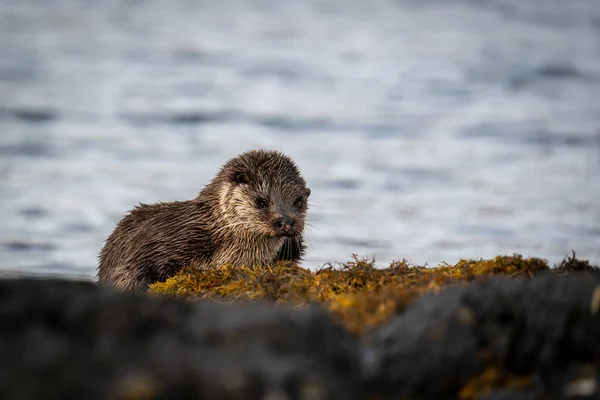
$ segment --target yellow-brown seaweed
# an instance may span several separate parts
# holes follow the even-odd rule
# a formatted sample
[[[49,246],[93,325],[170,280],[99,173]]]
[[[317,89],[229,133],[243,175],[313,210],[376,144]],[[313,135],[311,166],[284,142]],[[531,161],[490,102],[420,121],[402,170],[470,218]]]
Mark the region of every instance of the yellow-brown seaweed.
[[[383,322],[391,315],[402,309],[423,293],[438,290],[451,283],[464,283],[494,275],[530,278],[541,272],[568,273],[572,271],[590,270],[597,269],[585,261],[576,260],[575,255],[564,259],[561,264],[551,268],[545,260],[533,257],[529,258],[517,254],[510,256],[498,256],[492,259],[462,259],[453,265],[442,263],[436,267],[412,266],[407,260],[395,261],[385,268],[378,268],[373,260],[353,255],[353,260],[337,265],[328,265],[312,271],[294,264],[281,262],[272,266],[235,268],[226,266],[200,271],[192,271],[185,269],[166,281],[153,284],[150,289],[151,293],[175,296],[187,299],[210,299],[221,302],[236,301],[255,301],[260,300],[296,306],[301,306],[315,302],[320,303],[327,309],[351,332],[359,333],[377,326]]]

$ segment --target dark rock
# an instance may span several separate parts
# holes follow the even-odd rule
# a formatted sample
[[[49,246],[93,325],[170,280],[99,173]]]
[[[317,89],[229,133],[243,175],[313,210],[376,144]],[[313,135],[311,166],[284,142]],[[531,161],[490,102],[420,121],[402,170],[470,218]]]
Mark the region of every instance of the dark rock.
[[[138,293],[121,293],[87,282],[66,281],[54,279],[13,279],[0,281],[0,398],[20,399],[43,398],[130,399],[262,399],[270,394],[279,398],[304,399],[352,399],[361,397],[358,352],[355,340],[330,320],[325,312],[317,308],[291,309],[265,304],[242,304],[228,305],[209,302],[190,302]]]
[[[317,306],[295,309],[263,303],[220,304],[208,301],[189,302],[142,293],[123,293],[91,283],[53,279],[22,279],[0,280],[0,398],[173,399],[363,399],[524,399],[600,398],[600,279],[597,274],[577,273],[565,275],[548,272],[527,280],[495,276],[466,285],[452,285],[438,293],[427,294],[366,337],[361,368],[358,342],[330,319],[327,313]]]
[[[511,392],[517,398],[542,398],[531,393],[545,393],[546,398],[562,398],[567,393],[589,396],[600,396],[600,366],[600,281],[597,276],[580,274],[567,276],[548,273],[530,280],[521,280],[504,277],[494,277],[466,286],[452,286],[438,294],[426,295],[403,313],[397,316],[372,334],[366,352],[365,362],[369,391],[386,398],[438,399],[473,398],[513,384],[520,379],[525,393]],[[492,369],[497,372],[495,380],[478,386],[471,384]],[[472,393],[464,390],[469,387],[481,388],[481,393]],[[528,377],[530,384],[523,384]],[[499,392],[495,396],[505,396]]]
[[[460,286],[450,286],[439,294],[427,294],[406,311],[393,319],[375,332],[365,352],[364,363],[369,392],[389,398],[441,399],[452,393],[456,393],[469,378],[477,375],[483,371],[484,366],[477,358],[478,343],[472,326],[473,322],[472,311],[461,304],[464,288]]]

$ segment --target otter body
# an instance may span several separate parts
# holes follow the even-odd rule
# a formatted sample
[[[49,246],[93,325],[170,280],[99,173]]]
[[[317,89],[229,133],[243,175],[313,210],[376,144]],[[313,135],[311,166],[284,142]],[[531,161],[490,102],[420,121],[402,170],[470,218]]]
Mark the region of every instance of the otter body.
[[[167,279],[183,267],[203,268],[226,265],[241,266],[267,265],[279,260],[299,261],[304,254],[303,230],[310,190],[294,162],[280,151],[254,150],[243,153],[227,162],[212,181],[192,200],[152,204],[141,204],[135,208],[119,222],[100,253],[98,271],[98,283],[112,285],[122,290],[146,290],[149,284]]]

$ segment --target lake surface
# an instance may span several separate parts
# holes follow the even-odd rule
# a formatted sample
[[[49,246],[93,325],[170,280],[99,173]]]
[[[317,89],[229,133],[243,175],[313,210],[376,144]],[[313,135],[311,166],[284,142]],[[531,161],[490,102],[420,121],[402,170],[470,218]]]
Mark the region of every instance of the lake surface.
[[[350,259],[352,253],[375,257],[379,265],[404,257],[418,264],[518,253],[543,257],[554,263],[575,249],[578,256],[600,264],[600,1],[385,0],[277,1],[6,1],[0,1],[0,271],[94,277],[98,252],[117,222],[134,204],[193,198],[223,163],[243,150],[262,147],[283,150],[296,160],[312,189],[307,267]]]

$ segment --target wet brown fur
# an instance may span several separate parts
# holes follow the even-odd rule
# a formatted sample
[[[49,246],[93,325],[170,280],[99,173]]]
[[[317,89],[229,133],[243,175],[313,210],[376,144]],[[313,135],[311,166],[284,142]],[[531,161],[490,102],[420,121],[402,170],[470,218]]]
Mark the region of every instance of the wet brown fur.
[[[98,271],[99,284],[110,284],[122,290],[146,290],[149,284],[167,279],[183,267],[207,268],[211,266],[229,265],[240,266],[268,265],[278,260],[299,261],[306,251],[303,241],[304,222],[307,210],[307,201],[310,191],[294,162],[281,152],[266,150],[253,150],[241,154],[225,163],[216,176],[199,194],[196,199],[152,204],[141,204],[132,210],[119,222],[100,253]],[[292,229],[284,235],[274,224],[277,218],[286,217],[294,221]]]

